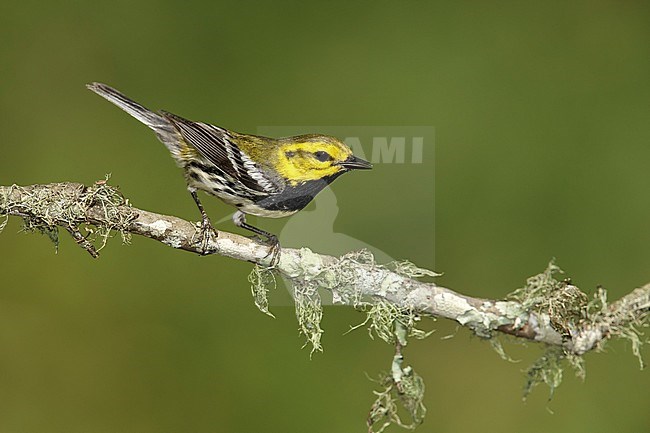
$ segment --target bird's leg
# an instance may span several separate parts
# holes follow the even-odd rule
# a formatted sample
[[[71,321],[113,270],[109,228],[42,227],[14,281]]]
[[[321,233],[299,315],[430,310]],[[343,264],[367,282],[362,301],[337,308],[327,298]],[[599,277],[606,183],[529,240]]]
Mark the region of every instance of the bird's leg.
[[[277,236],[251,225],[246,222],[246,216],[242,211],[237,211],[233,216],[233,221],[236,226],[243,228],[265,238],[270,247],[269,252],[266,257],[271,256],[270,267],[274,267],[278,264],[280,256],[280,245]]]
[[[199,230],[201,245],[201,255],[207,255],[212,252],[208,250],[208,246],[210,239],[212,232],[216,236],[218,236],[218,232],[213,228],[208,216],[204,209],[202,204],[199,199],[195,189],[189,187],[188,189],[200,212],[202,216],[202,219],[200,231]]]

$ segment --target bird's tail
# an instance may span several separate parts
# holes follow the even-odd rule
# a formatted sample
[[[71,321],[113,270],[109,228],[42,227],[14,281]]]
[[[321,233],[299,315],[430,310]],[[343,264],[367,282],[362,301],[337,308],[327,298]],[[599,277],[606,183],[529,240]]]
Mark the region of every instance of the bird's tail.
[[[174,158],[179,162],[179,153],[182,146],[178,132],[168,119],[161,115],[148,109],[134,101],[115,89],[105,84],[95,82],[86,85],[87,88],[111,102],[150,128],[155,132],[159,139],[169,150]]]
[[[146,125],[155,130],[158,128],[169,126],[169,122],[162,116],[148,109],[134,101],[115,89],[105,84],[95,82],[85,85],[88,89],[94,92],[116,105]]]

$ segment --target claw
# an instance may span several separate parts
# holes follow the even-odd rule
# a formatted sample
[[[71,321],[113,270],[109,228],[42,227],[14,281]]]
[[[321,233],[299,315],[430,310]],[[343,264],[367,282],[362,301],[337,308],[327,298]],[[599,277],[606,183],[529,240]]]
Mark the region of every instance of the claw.
[[[281,249],[279,241],[275,235],[270,235],[267,240],[270,245],[269,251],[265,258],[271,256],[270,267],[272,268],[276,267],[279,262]]]
[[[209,244],[213,234],[216,237],[218,237],[218,232],[213,228],[211,223],[208,217],[204,216],[202,220],[198,229],[199,241],[201,246],[200,249],[200,254],[204,256],[215,252],[209,248]]]
[[[213,234],[218,238],[218,232],[213,228],[211,223],[194,189],[187,187],[198,208],[202,216],[201,225],[199,229],[199,233],[201,245],[201,250],[200,254],[204,256],[212,253],[213,251],[209,250],[208,246],[211,239],[211,235]]]
[[[271,261],[269,267],[274,268],[279,262],[281,247],[276,235],[270,234],[268,235],[254,235],[247,238],[268,246],[269,248],[268,253],[263,258],[271,257]]]

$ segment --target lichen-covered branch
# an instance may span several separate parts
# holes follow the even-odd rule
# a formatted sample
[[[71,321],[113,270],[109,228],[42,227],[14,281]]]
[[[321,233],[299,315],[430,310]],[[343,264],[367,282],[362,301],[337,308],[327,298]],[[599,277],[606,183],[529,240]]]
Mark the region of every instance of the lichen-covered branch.
[[[306,248],[298,249],[283,248],[275,270],[293,282],[326,288],[332,292],[335,302],[356,306],[379,300],[416,315],[441,317],[454,320],[482,337],[488,338],[497,332],[561,347],[570,354],[581,355],[595,348],[607,338],[618,335],[630,338],[630,328],[644,323],[650,309],[650,284],[637,289],[609,306],[601,293],[596,301],[598,305],[590,301],[584,293],[567,281],[558,282],[552,276],[558,270],[552,267],[505,300],[492,300],[470,297],[438,285],[413,278],[434,274],[405,262],[381,267],[366,256],[350,253],[339,258],[315,253]],[[94,226],[90,235],[106,238],[108,231],[115,230],[126,236],[133,234],[154,239],[174,248],[197,253],[202,253],[196,225],[180,218],[155,213],[135,208],[114,188],[101,181],[88,187],[75,182],[25,186],[0,186],[0,214],[23,217],[27,228],[53,232],[57,226],[68,230],[78,243],[94,257],[98,254],[92,243],[80,233],[80,226]],[[268,267],[270,261],[268,247],[254,240],[220,230],[208,243],[209,250],[214,253]]]
[[[422,317],[439,317],[453,320],[490,342],[502,357],[507,358],[496,336],[505,334],[545,344],[546,351],[529,369],[524,396],[538,383],[546,383],[552,392],[562,381],[563,361],[567,361],[580,377],[584,377],[584,353],[602,348],[606,340],[615,337],[628,339],[642,366],[640,327],[646,326],[650,310],[650,283],[609,304],[605,289],[599,288],[591,299],[568,279],[556,279],[561,270],[552,262],[544,272],[528,279],[525,285],[499,300],[474,298],[417,278],[437,276],[434,272],[419,268],[407,261],[378,265],[369,252],[351,252],[340,257],[317,254],[306,248],[296,249],[282,248],[278,264],[270,269],[269,247],[254,240],[227,232],[220,231],[211,235],[207,245],[207,252],[250,262],[256,265],[250,276],[255,303],[260,310],[270,315],[267,292],[275,283],[275,275],[281,274],[292,286],[300,332],[305,335],[313,351],[320,350],[322,306],[318,288],[330,290],[335,303],[354,306],[366,313],[366,319],[360,326],[367,326],[371,335],[395,345],[396,351],[389,372],[381,374],[376,382],[382,389],[377,392],[367,420],[369,433],[381,433],[390,423],[411,429],[422,422],[426,410],[423,404],[424,382],[411,366],[403,366],[403,352],[407,337],[423,338],[430,334],[416,327]],[[25,186],[0,186],[0,229],[1,233],[9,216],[18,216],[24,220],[26,230],[35,230],[47,234],[58,246],[58,228],[63,228],[93,257],[97,257],[112,231],[118,231],[126,243],[133,234],[154,239],[171,247],[199,254],[206,254],[199,230],[200,226],[182,219],[134,208],[118,191],[104,180],[88,186],[76,183],[61,183]],[[399,406],[409,415],[409,421],[402,421]]]

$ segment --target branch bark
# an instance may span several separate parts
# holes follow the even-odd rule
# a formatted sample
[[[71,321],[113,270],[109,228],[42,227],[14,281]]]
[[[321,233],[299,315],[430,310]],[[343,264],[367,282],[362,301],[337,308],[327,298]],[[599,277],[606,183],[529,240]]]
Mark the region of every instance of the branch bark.
[[[563,347],[570,354],[581,355],[594,348],[621,329],[644,321],[650,311],[650,284],[637,289],[588,318],[573,321],[570,326],[559,326],[551,313],[540,311],[513,300],[493,300],[470,297],[433,283],[420,281],[385,267],[356,261],[345,256],[339,258],[314,253],[308,249],[283,248],[275,270],[294,282],[316,282],[332,292],[335,300],[343,304],[356,304],[359,295],[369,299],[381,299],[399,308],[419,315],[441,317],[453,320],[475,332],[479,336],[489,338],[495,331],[534,341]],[[197,225],[177,217],[159,214],[132,207],[116,190],[102,181],[90,186],[74,183],[60,183],[24,186],[0,186],[0,214],[23,217],[28,227],[52,229],[58,225],[71,233],[76,242],[95,258],[98,254],[94,247],[79,231],[79,227],[86,224],[151,238],[171,247],[202,254]],[[265,266],[269,265],[270,260],[268,247],[248,238],[231,233],[220,231],[208,242],[208,249],[212,253]],[[574,286],[566,284],[570,290],[579,290]],[[342,268],[347,278],[340,278]]]

